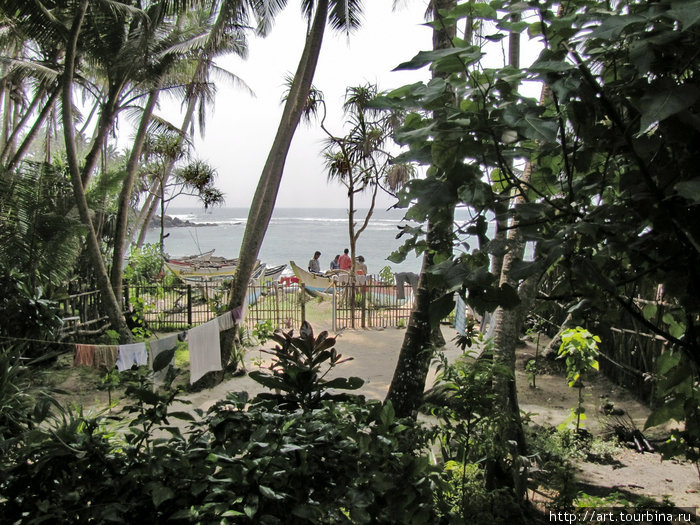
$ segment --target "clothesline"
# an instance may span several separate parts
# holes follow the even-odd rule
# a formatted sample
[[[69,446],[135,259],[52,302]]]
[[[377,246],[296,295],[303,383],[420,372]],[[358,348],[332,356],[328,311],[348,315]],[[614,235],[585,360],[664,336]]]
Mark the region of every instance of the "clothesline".
[[[227,312],[203,324],[164,338],[144,342],[121,345],[97,345],[4,336],[0,336],[0,339],[70,346],[74,347],[74,366],[82,365],[95,367],[104,366],[109,370],[116,366],[121,372],[135,366],[149,365],[152,370],[155,357],[163,351],[172,350],[177,344],[178,340],[188,340],[190,361],[190,383],[193,383],[208,372],[222,370],[219,332],[232,328],[243,320],[247,304]]]

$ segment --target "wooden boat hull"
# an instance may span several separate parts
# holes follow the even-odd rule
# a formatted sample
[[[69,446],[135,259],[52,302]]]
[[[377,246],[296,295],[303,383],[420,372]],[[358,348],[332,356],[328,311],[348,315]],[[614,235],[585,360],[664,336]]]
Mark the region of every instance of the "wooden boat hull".
[[[176,275],[179,277],[199,277],[206,278],[221,277],[223,278],[232,276],[235,272],[237,265],[211,266],[199,266],[170,260],[165,262],[166,267]]]
[[[300,282],[304,284],[306,290],[310,295],[315,296],[329,297],[332,295],[333,287],[335,283],[333,279],[328,277],[320,276],[311,273],[299,267],[294,261],[290,261],[290,267]]]

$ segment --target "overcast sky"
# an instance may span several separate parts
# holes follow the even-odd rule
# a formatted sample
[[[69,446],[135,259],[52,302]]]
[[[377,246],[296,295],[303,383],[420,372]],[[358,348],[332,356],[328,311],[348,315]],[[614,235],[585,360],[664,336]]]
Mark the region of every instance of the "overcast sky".
[[[196,156],[211,163],[218,171],[218,186],[225,194],[225,207],[249,207],[280,118],[285,75],[294,73],[303,48],[306,26],[297,2],[290,2],[286,10],[280,14],[269,36],[265,39],[250,37],[249,56],[246,61],[233,57],[221,60],[219,64],[245,81],[255,94],[254,98],[244,90],[218,82],[215,106],[209,110],[204,137],[196,136]],[[365,0],[362,28],[348,36],[327,29],[313,85],[323,91],[328,109],[327,127],[337,135],[342,135],[342,105],[346,87],[371,83],[377,84],[380,90],[388,90],[429,77],[429,70],[391,72],[397,65],[412,58],[417,52],[431,48],[431,29],[424,25],[426,0],[412,0],[393,12],[391,0]],[[328,183],[320,154],[325,136],[318,125],[302,123],[297,129],[287,160],[277,203],[277,207],[347,207],[347,195],[339,183]],[[386,196],[380,203],[385,209],[394,201]],[[177,205],[193,205],[195,201],[178,201]],[[178,118],[171,114],[167,117],[178,123]]]

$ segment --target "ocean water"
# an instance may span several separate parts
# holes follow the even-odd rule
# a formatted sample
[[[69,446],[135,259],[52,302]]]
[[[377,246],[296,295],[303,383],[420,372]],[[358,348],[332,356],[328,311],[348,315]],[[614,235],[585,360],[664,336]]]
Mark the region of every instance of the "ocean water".
[[[349,247],[348,219],[346,210],[325,208],[311,209],[282,208],[275,210],[258,257],[269,266],[288,264],[291,259],[305,269],[316,250],[321,252],[321,269],[328,269],[334,256]],[[166,213],[171,216],[199,224],[208,223],[215,226],[166,228],[165,251],[172,257],[199,253],[215,249],[215,255],[232,258],[238,255],[248,213],[247,208],[217,208],[205,213],[202,208],[180,208],[170,207]],[[398,264],[387,261],[387,257],[402,244],[404,239],[396,239],[404,214],[405,210],[375,210],[367,228],[361,235],[357,244],[357,254],[364,257],[370,273],[377,273],[385,266],[390,265],[393,271],[406,271],[419,272],[422,260],[411,253],[404,262]],[[147,233],[146,242],[158,243],[159,230],[154,228]],[[364,210],[358,210],[357,223],[364,217]]]

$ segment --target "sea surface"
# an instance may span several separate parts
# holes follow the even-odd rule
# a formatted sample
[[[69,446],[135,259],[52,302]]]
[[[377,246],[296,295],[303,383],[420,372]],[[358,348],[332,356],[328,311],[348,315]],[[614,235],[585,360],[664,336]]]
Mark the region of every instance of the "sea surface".
[[[348,218],[346,209],[318,208],[307,208],[301,209],[281,208],[275,210],[258,258],[269,266],[288,264],[291,259],[304,269],[316,250],[322,253],[320,260],[322,269],[328,269],[334,256],[342,253],[344,248],[349,248]],[[167,210],[167,215],[198,224],[215,224],[210,226],[166,228],[165,251],[172,257],[196,254],[215,249],[215,255],[231,258],[238,256],[248,212],[247,208],[216,208],[206,212],[201,208],[178,208],[172,207]],[[390,266],[393,272],[402,271],[420,272],[421,259],[412,254],[400,264],[389,262],[386,258],[403,243],[404,238],[397,239],[398,227],[407,224],[403,219],[405,210],[375,210],[367,228],[361,235],[357,244],[357,254],[364,257],[370,273],[377,273],[385,266]],[[145,242],[158,243],[159,230],[153,227],[148,234]],[[364,217],[366,210],[358,210],[357,223]]]

